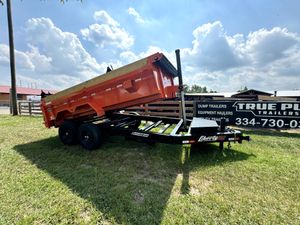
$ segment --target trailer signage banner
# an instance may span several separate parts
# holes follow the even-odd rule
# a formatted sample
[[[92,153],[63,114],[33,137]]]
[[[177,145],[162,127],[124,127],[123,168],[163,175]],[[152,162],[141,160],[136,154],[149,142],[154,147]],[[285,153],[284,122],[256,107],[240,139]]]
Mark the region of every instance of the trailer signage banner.
[[[226,101],[218,102],[220,101],[201,102],[199,101],[195,103],[194,115],[197,117],[200,117],[213,120],[220,121],[221,118],[225,118],[227,124],[241,126],[248,126],[266,128],[300,128],[300,102],[277,102],[265,101],[261,102],[255,101]]]

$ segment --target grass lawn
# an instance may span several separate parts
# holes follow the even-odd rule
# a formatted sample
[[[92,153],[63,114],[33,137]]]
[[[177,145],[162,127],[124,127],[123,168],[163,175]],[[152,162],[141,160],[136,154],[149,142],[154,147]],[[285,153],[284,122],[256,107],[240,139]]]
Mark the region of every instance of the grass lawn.
[[[146,224],[278,224],[300,224],[300,134],[291,134],[276,132],[247,131],[254,141],[240,145],[236,143],[231,150],[219,151],[216,145],[209,145],[190,150],[188,146],[183,146],[161,144],[151,145],[129,141],[121,137],[111,137],[96,151],[89,152],[78,146],[68,147],[61,144],[57,136],[57,130],[44,128],[41,117],[15,117],[1,115],[0,120],[0,224]]]

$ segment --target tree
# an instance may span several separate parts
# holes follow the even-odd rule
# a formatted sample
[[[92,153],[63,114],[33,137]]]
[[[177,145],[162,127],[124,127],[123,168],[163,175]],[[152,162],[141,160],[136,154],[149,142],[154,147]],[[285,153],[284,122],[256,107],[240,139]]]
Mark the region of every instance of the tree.
[[[191,88],[186,84],[184,84],[183,86],[183,90],[186,94],[187,93],[189,92],[189,88]]]
[[[247,91],[248,90],[247,86],[242,87],[241,85],[241,88],[236,92],[240,92]]]
[[[211,88],[209,92],[208,91],[206,86],[204,86],[202,87],[195,84],[191,86],[191,87],[185,84],[184,85],[184,92],[186,93],[216,93],[216,91],[213,91]]]

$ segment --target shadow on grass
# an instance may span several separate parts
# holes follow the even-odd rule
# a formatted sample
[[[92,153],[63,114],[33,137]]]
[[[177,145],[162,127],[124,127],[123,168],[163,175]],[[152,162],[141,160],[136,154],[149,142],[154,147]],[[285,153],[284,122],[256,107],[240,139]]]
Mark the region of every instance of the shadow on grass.
[[[164,210],[171,193],[178,174],[182,173],[183,177],[181,188],[181,194],[185,194],[189,193],[189,172],[199,167],[208,167],[223,163],[245,160],[251,155],[233,150],[220,151],[216,145],[210,145],[202,146],[200,151],[194,149],[190,153],[190,148],[186,146],[159,144],[152,146],[143,143],[139,143],[132,141],[126,141],[121,137],[115,137],[111,138],[99,149],[92,152],[88,152],[77,146],[68,147],[61,144],[57,137],[50,138],[26,144],[15,146],[15,150],[23,155],[40,169],[46,172],[66,185],[75,193],[81,197],[91,202],[98,210],[102,212],[107,219],[120,223],[129,224],[159,224],[162,219]]]

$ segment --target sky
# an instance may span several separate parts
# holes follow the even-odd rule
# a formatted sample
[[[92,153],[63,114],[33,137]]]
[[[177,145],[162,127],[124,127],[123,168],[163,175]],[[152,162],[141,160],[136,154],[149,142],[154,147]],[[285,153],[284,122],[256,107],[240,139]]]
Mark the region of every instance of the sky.
[[[63,4],[55,0],[30,1],[26,0],[12,0],[17,79],[17,85],[25,87],[36,87],[44,89],[61,90],[105,73],[107,65],[117,68],[132,62],[156,52],[163,52],[175,66],[175,49],[181,49],[181,55],[184,83],[191,85],[195,84],[206,87],[210,90],[222,92],[236,91],[245,86],[250,88],[268,91],[300,89],[300,1],[296,0],[185,0],[180,1],[160,0],[144,1],[140,0],[100,1],[75,1],[70,0]],[[10,80],[8,37],[6,7],[0,5],[0,85],[10,85]]]

